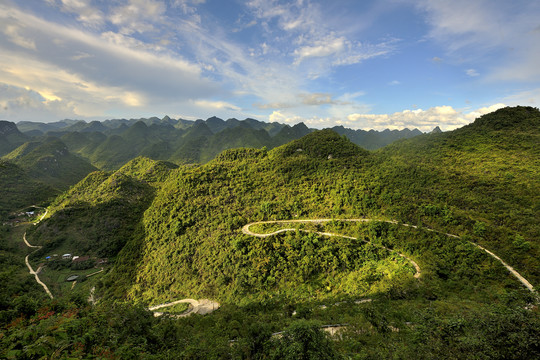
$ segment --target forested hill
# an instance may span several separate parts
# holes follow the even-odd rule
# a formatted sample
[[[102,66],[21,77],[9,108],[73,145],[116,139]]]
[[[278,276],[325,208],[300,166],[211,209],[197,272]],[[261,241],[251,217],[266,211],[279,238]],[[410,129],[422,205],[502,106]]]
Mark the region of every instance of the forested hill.
[[[15,211],[20,211],[31,205],[39,204],[47,200],[51,197],[59,194],[59,192],[44,183],[32,178],[20,167],[10,162],[6,161],[0,159],[0,218],[5,219],[11,213]]]
[[[59,122],[47,124],[31,122],[21,122],[16,125],[25,137],[33,137],[33,141],[38,141],[44,136],[53,136],[62,140],[67,146],[69,151],[82,157],[98,168],[105,170],[115,170],[137,156],[143,156],[158,160],[168,160],[178,164],[189,163],[206,163],[224,150],[239,147],[273,148],[299,138],[313,131],[302,122],[293,126],[277,123],[268,123],[249,118],[244,120],[233,119],[223,120],[215,116],[205,120],[192,121],[180,119],[165,118],[119,119],[107,120],[102,122],[94,121],[87,123],[83,121],[65,120]],[[377,149],[399,139],[414,137],[422,133],[418,130],[368,131],[347,129],[340,127],[334,130],[350,138],[352,142],[366,149]]]
[[[256,242],[238,233],[239,229],[248,222],[270,219],[323,218],[378,218],[431,227],[443,231],[469,237],[495,251],[523,273],[536,285],[540,284],[538,240],[540,233],[538,214],[540,181],[538,155],[538,110],[518,107],[499,111],[481,118],[468,127],[448,133],[424,135],[394,144],[374,153],[367,152],[330,130],[317,131],[274,150],[239,149],[226,151],[209,163],[200,167],[182,167],[173,171],[157,186],[152,200],[140,221],[142,226],[134,237],[139,244],[119,254],[119,268],[139,258],[135,282],[123,277],[128,271],[110,275],[124,286],[129,298],[150,301],[180,296],[210,296],[228,300],[251,289],[262,289],[267,286],[264,274],[255,280],[242,272],[250,267],[248,245]],[[511,127],[496,125],[507,117],[513,122],[524,114],[528,125]],[[76,187],[81,195],[86,197],[83,184]],[[80,204],[77,195],[70,200]],[[98,198],[108,197],[105,191]]]
[[[29,141],[28,137],[21,135],[13,123],[11,135],[15,134],[20,141],[14,141],[12,136],[8,148],[13,150],[0,159],[0,218],[17,210],[20,211],[30,205],[40,205],[53,198],[87,176],[90,172],[98,170],[83,159],[70,153],[65,144],[58,139],[53,137],[42,139],[38,141]]]
[[[115,343],[95,335],[79,341],[90,344],[97,341],[112,351],[127,352],[133,336],[145,331],[174,348],[180,358],[263,358],[277,347],[302,342],[287,332],[279,339],[271,334],[296,326],[305,346],[318,345],[324,336],[317,329],[322,324],[340,324],[343,335],[324,347],[335,358],[342,356],[365,358],[536,358],[540,353],[537,342],[540,320],[535,296],[498,261],[474,244],[487,248],[519,272],[536,288],[540,287],[540,153],[540,111],[527,107],[505,108],[481,117],[469,126],[450,132],[427,134],[399,141],[377,151],[366,151],[332,130],[315,131],[272,150],[248,148],[226,150],[204,165],[179,167],[139,157],[115,172],[94,172],[56,200],[44,221],[27,233],[30,243],[43,246],[32,261],[57,251],[108,256],[112,264],[95,284],[95,294],[104,304],[119,299],[147,306],[185,298],[218,300],[223,307],[208,316],[161,322],[134,310],[119,310],[138,331],[115,338]],[[263,239],[241,231],[244,226],[258,221],[335,219],[317,223],[271,223],[250,225],[255,233],[276,233]],[[13,329],[3,338],[23,344]],[[157,351],[152,341],[139,345],[148,351]],[[12,328],[36,327],[32,322]],[[206,132],[207,124],[200,124],[197,131]],[[324,236],[317,233],[338,234],[343,236]],[[418,271],[407,258],[418,264]]]
[[[48,185],[65,191],[70,186],[82,179],[91,172],[97,170],[96,168],[83,159],[70,153],[67,147],[63,142],[56,138],[52,137],[39,141],[27,142],[17,148],[2,158],[8,160],[16,164],[26,171],[30,177]]]

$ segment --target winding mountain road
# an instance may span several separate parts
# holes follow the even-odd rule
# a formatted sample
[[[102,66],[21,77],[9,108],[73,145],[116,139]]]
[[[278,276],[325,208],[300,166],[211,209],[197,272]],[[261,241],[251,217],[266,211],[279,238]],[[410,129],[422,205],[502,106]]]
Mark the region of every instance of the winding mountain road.
[[[46,210],[44,214],[42,215],[38,221],[33,224],[36,225],[44,219],[48,212],[48,211],[47,207],[45,210]]]
[[[53,295],[52,294],[45,283],[42,282],[39,278],[38,274],[41,269],[41,267],[36,271],[35,272],[29,262],[29,257],[33,252],[32,253],[27,255],[25,258],[25,263],[29,270],[29,273],[35,277],[37,283],[41,285],[44,289],[48,296],[52,299],[54,299]],[[27,241],[26,236],[26,231],[23,236],[23,240],[27,247],[36,249],[34,252],[42,248],[39,246],[32,245]]]
[[[282,229],[268,233],[257,233],[250,230],[251,227],[256,225],[273,224],[310,223],[324,223],[332,221],[353,222],[362,222],[381,221],[392,224],[414,228],[418,228],[417,226],[398,222],[394,220],[383,220],[360,218],[362,219],[311,219],[260,221],[247,224],[242,228],[242,232],[247,235],[262,238],[271,236],[290,231],[300,231],[308,233],[314,233],[322,236],[335,237],[340,237],[354,240],[358,240],[369,243],[368,241],[340,234],[325,232],[319,232],[310,230],[291,228]],[[220,304],[214,301],[207,299],[196,300],[192,299],[183,299],[149,307],[148,310],[153,311],[155,316],[160,316],[165,313],[156,311],[156,310],[182,303],[189,303],[190,307],[186,312],[173,316],[176,317],[184,317],[193,314],[208,314],[219,308]],[[498,261],[530,291],[536,294],[536,291],[531,283],[494,253],[475,243],[469,242]],[[36,282],[42,286],[50,298],[54,298],[47,286],[39,278],[38,273],[40,269],[35,272],[28,261],[30,254],[26,256],[25,261],[30,273],[35,276]],[[421,270],[418,264],[413,260],[405,255],[381,245],[384,249],[395,253],[408,260],[414,267],[416,272],[414,277],[418,279],[421,275]],[[460,239],[461,237],[451,234],[428,228],[423,228],[424,230],[439,233],[451,237]],[[26,231],[23,236],[23,240],[27,247],[39,250],[41,246],[32,245],[26,240]],[[34,225],[36,225],[47,215],[48,209]]]
[[[25,257],[25,263],[29,270],[29,273],[35,277],[37,283],[43,287],[48,296],[52,299],[54,299],[54,297],[48,288],[47,285],[40,280],[38,274],[41,271],[42,267],[39,267],[37,271],[34,271],[32,267],[29,262],[29,257],[33,252],[32,252]],[[27,241],[26,236],[26,231],[23,235],[23,240],[27,247],[36,249],[34,252],[37,251],[43,247],[39,246],[32,245]],[[37,222],[33,223],[33,225],[36,225],[44,219],[48,212],[48,209],[44,209],[46,210],[45,212],[40,218]],[[34,207],[38,208],[38,207],[34,205]]]
[[[276,223],[320,223],[329,222],[333,220],[353,222],[367,222],[373,220],[367,219],[314,219],[310,220],[289,220],[263,221],[251,223],[246,225],[241,229],[244,234],[261,238],[267,237],[285,232],[298,230],[307,233],[314,233],[322,236],[335,237],[340,237],[349,239],[362,241],[366,243],[370,243],[369,241],[335,233],[319,232],[310,230],[290,228],[286,229],[282,229],[266,234],[255,233],[250,230],[250,226],[258,225]],[[414,260],[403,254],[382,245],[376,245],[391,252],[395,253],[409,261],[414,267],[416,271],[414,277],[418,279],[421,275],[421,270],[418,264]]]
[[[267,237],[289,231],[295,231],[297,230],[310,233],[315,233],[324,236],[337,236],[352,239],[357,239],[357,238],[331,233],[326,233],[294,228],[281,229],[270,233],[261,234],[252,232],[250,229],[251,226],[268,224],[307,223],[323,223],[332,221],[353,222],[363,222],[380,221],[397,225],[414,228],[418,228],[417,226],[398,222],[394,220],[382,220],[361,218],[363,219],[313,219],[291,220],[260,221],[247,224],[241,229],[244,234],[261,238]],[[492,252],[481,246],[472,242],[468,242],[484,251],[489,255],[498,261],[530,291],[535,294],[538,294],[531,283],[527,280],[513,268]],[[421,272],[419,267],[413,260],[402,254],[385,247],[386,250],[392,251],[407,259],[415,267],[416,271],[415,278],[420,277]],[[428,228],[421,228],[427,231],[439,233],[451,237],[461,239],[461,237],[453,234],[446,233],[436,230]],[[358,239],[362,241],[368,242],[365,240]]]
[[[191,305],[186,312],[173,316],[176,317],[184,317],[193,314],[199,314],[204,315],[212,312],[220,307],[220,304],[214,301],[206,299],[197,300],[191,299],[184,299],[153,306],[148,308],[148,310],[153,311],[155,316],[160,316],[165,313],[155,311],[155,310],[175,305],[181,303],[188,303]],[[38,274],[41,269],[41,267],[35,272],[29,262],[29,256],[32,254],[28,254],[25,258],[25,262],[30,274],[34,275],[36,282],[42,286],[50,298],[54,300],[54,297],[48,288],[47,285],[40,280]],[[36,249],[34,252],[42,248],[41,246],[32,245],[26,240],[26,231],[23,236],[23,241],[27,247]],[[94,304],[95,303],[94,294],[95,287],[92,287],[88,301]],[[45,212],[33,225],[36,225],[44,219],[48,212],[47,208]],[[101,270],[86,276],[91,276],[103,271],[103,267]]]

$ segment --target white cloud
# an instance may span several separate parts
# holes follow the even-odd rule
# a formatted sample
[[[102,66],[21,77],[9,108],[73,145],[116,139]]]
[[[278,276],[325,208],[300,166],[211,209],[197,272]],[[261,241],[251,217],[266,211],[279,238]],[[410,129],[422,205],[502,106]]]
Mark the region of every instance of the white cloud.
[[[184,14],[191,14],[195,12],[196,12],[196,6],[202,4],[206,2],[205,0],[175,0],[172,5],[174,7],[179,7],[183,9]]]
[[[104,14],[100,10],[96,8],[91,5],[91,0],[61,0],[61,9],[66,12],[74,13],[78,15],[78,21],[90,26],[94,27],[98,27],[104,24]]]
[[[346,104],[350,104],[339,100],[334,99],[332,94],[328,93],[301,93],[294,96],[294,101],[288,102],[276,102],[272,103],[262,104],[257,103],[253,105],[260,109],[283,109],[306,106],[320,106],[327,105]]]
[[[284,4],[274,0],[253,0],[247,3],[257,19],[262,20],[262,24],[266,29],[270,38],[279,43],[279,47],[283,49],[289,49],[291,44],[295,46],[289,51],[285,50],[285,56],[293,55],[293,65],[299,65],[309,59],[317,63],[311,65],[316,69],[307,69],[311,79],[317,79],[322,72],[328,72],[334,66],[339,66],[355,64],[370,58],[387,54],[394,50],[394,40],[386,40],[376,44],[362,43],[354,38],[350,37],[350,29],[340,24],[339,20],[329,18],[329,14],[321,10],[321,5],[308,1],[288,2]],[[272,21],[277,21],[277,29],[268,25]]]
[[[474,121],[477,118],[481,116],[495,111],[502,108],[508,106],[502,103],[498,103],[490,106],[484,107],[483,107],[473,111],[471,111],[463,115],[469,122],[469,123]]]
[[[328,116],[302,116],[287,110],[274,111],[269,117],[268,121],[275,121],[283,123],[294,124],[302,122],[311,127],[319,128],[333,127],[339,125],[355,129],[372,129],[381,131],[385,129],[400,130],[405,128],[416,129],[426,132],[430,131],[437,126],[439,126],[446,131],[458,128],[473,122],[476,118],[506,106],[505,104],[499,103],[487,107],[483,107],[475,110],[457,110],[450,106],[443,106],[433,107],[426,110],[419,109],[411,110],[405,110],[391,114],[373,114],[358,112],[342,116],[347,107],[341,108],[337,107],[333,112],[329,112]],[[368,110],[367,106],[355,105],[358,110]]]
[[[41,93],[53,90],[57,96],[68,101],[74,101],[79,114],[95,114],[97,110],[102,111],[115,103],[138,107],[154,102],[170,100],[179,101],[216,94],[218,88],[214,83],[202,77],[202,70],[198,64],[191,63],[157,45],[144,43],[131,37],[107,32],[101,36],[50,22],[7,6],[0,5],[0,24],[4,24],[8,21],[19,29],[24,29],[24,36],[39,44],[36,50],[14,48],[9,39],[0,37],[0,78],[5,83],[24,88],[27,87]],[[108,105],[96,106],[101,100]]]
[[[466,69],[466,74],[470,77],[476,77],[480,75],[477,71],[478,70],[472,69],[468,69],[467,71]]]
[[[291,125],[291,126],[302,122],[309,127],[319,128],[324,128],[331,127],[335,125],[335,119],[329,118],[324,118],[315,116],[306,118],[304,117],[281,111],[274,111],[268,118],[268,122],[276,122],[285,123]]]
[[[71,60],[76,61],[81,60],[83,59],[92,57],[93,56],[87,53],[80,52],[70,57]]]
[[[468,47],[481,48],[491,47],[499,43],[504,40],[498,35],[502,35],[501,22],[504,18],[504,12],[507,7],[500,1],[494,1],[478,0],[474,1],[464,0],[456,0],[451,2],[447,2],[434,0],[421,0],[414,3],[427,14],[427,20],[432,27],[430,33],[430,37],[445,43],[450,51],[455,51],[459,49]]]
[[[339,53],[343,51],[345,47],[345,39],[342,37],[336,37],[330,36],[325,39],[318,40],[308,46],[304,46],[299,48],[294,51],[296,57],[295,64],[299,64],[305,59],[313,57],[325,57],[334,54]]]
[[[535,89],[525,90],[507,96],[502,99],[504,103],[507,103],[511,105],[518,106],[516,105],[529,106],[540,107],[540,88],[533,88]]]
[[[49,121],[56,120],[67,117],[74,117],[77,115],[73,105],[58,98],[53,99],[53,96],[49,95],[50,99],[35,91],[0,83],[0,118],[16,122],[25,120],[28,121]]]
[[[166,6],[164,2],[155,0],[129,0],[127,4],[113,9],[109,19],[112,23],[120,27],[120,32],[123,34],[132,34],[136,32],[141,33],[155,30],[154,25],[152,24],[162,22],[162,18],[166,10]]]
[[[310,93],[308,94],[300,94],[299,97],[301,100],[302,104],[307,105],[315,105],[317,106],[322,105],[335,104],[338,102],[332,98],[332,94],[326,93]]]
[[[257,108],[262,110],[267,109],[284,109],[291,108],[297,106],[296,104],[288,103],[283,103],[275,102],[273,103],[262,104],[258,103],[254,103],[253,106],[257,107]]]
[[[192,102],[199,107],[208,110],[208,109],[217,110],[224,110],[241,111],[241,108],[230,103],[222,101],[197,100]]]
[[[461,127],[470,123],[480,116],[496,110],[505,106],[504,104],[497,104],[471,111],[457,110],[450,106],[439,106],[430,108],[426,110],[419,109],[413,110],[405,110],[391,114],[365,114],[355,113],[348,115],[344,124],[353,128],[360,128],[380,130],[387,129],[400,129],[407,128],[412,129],[417,128],[422,131],[431,131],[434,127],[439,126],[444,130],[452,130]]]
[[[301,117],[297,116],[292,116],[284,114],[282,111],[273,111],[273,113],[269,115],[268,119],[270,121],[269,122],[290,123],[297,123],[302,121],[303,120]]]
[[[262,52],[249,56],[251,50],[231,41],[224,36],[225,31],[220,30],[210,33],[206,29],[198,28],[191,31],[187,43],[204,63],[204,67],[213,69],[212,76],[221,80],[234,89],[234,94],[241,97],[245,96],[254,97],[261,100],[255,106],[262,108],[278,108],[296,101],[296,97],[307,80],[302,71],[298,71],[280,62],[280,56],[263,56]],[[183,31],[185,24],[179,24],[179,31]]]
[[[11,25],[5,24],[3,32],[11,42],[21,47],[32,50],[36,50],[35,42],[31,39],[27,38],[20,34],[21,27],[16,25],[10,24]],[[10,23],[9,19],[6,20]]]

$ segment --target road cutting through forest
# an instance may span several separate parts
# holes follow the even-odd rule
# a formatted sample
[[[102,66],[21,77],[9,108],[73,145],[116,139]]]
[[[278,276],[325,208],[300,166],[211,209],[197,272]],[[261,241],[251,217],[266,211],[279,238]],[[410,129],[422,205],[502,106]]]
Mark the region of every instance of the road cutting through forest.
[[[250,227],[258,225],[272,224],[303,223],[324,223],[332,221],[353,222],[363,222],[380,221],[392,224],[414,228],[418,228],[417,226],[408,224],[401,224],[394,220],[381,220],[361,218],[362,219],[312,219],[290,220],[280,220],[260,221],[247,224],[242,228],[242,232],[247,235],[256,237],[263,238],[291,231],[298,231],[331,237],[339,237],[362,241],[368,243],[369,241],[335,233],[323,232],[293,228],[288,228],[282,229],[268,233],[256,233],[251,231]],[[196,300],[192,299],[182,299],[177,301],[156,305],[148,308],[148,310],[153,311],[155,316],[161,316],[165,312],[157,312],[156,310],[182,303],[189,303],[190,307],[186,312],[173,316],[178,317],[184,317],[193,314],[208,314],[220,307],[220,303],[207,299]],[[498,261],[530,291],[536,293],[534,288],[531,283],[494,253],[479,245],[471,242],[473,245],[482,250]],[[381,245],[377,245],[387,250],[395,253],[409,261],[414,267],[416,272],[414,277],[418,279],[421,275],[421,269],[415,261],[403,254]],[[25,261],[30,273],[35,276],[36,280],[44,289],[52,300],[53,296],[46,285],[39,279],[38,274],[31,266],[28,260],[30,254],[26,256]],[[425,230],[438,233],[451,237],[460,239],[459,236],[443,232],[428,228],[421,228]],[[36,248],[35,252],[42,247],[32,245],[28,243],[25,232],[23,239],[26,245],[31,248]],[[45,217],[47,211],[38,221],[35,225]]]
[[[361,240],[361,241],[368,242],[368,241],[359,239],[352,237],[337,234],[320,232],[308,230],[292,228],[282,229],[269,233],[255,233],[250,230],[250,226],[269,224],[305,223],[323,223],[332,221],[353,222],[365,222],[378,221],[417,229],[417,226],[398,222],[394,220],[382,220],[362,218],[360,219],[310,219],[288,220],[280,220],[260,221],[247,224],[241,229],[244,234],[261,238],[267,237],[281,233],[291,231],[297,231],[297,230],[309,233],[314,233],[323,236],[336,236],[345,238]],[[499,257],[492,252],[481,246],[472,242],[468,242],[482,250],[499,262],[531,292],[536,294],[536,291],[530,282],[527,280],[513,268],[506,263]],[[407,259],[415,267],[416,271],[415,278],[420,277],[421,271],[418,265],[411,259],[403,254],[402,254],[383,246],[381,246],[388,250],[394,252]],[[461,239],[461,237],[453,234],[446,233],[432,229],[423,227],[422,229],[427,231],[439,233],[451,237]]]

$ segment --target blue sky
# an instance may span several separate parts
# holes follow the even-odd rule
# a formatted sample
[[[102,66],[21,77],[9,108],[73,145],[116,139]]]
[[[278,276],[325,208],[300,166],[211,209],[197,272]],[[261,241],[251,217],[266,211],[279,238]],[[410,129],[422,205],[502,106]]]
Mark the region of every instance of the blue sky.
[[[418,128],[426,132],[436,126],[448,130],[463,126],[483,114],[504,106],[523,105],[540,106],[540,2],[527,0],[395,0],[373,1],[334,0],[330,1],[301,0],[291,1],[264,0],[0,0],[0,118],[12,121],[55,121],[66,118],[79,119],[136,118],[153,116],[192,119],[214,116],[243,119],[247,117],[293,124],[303,121],[310,127],[320,128],[338,125],[354,128],[373,129]]]

